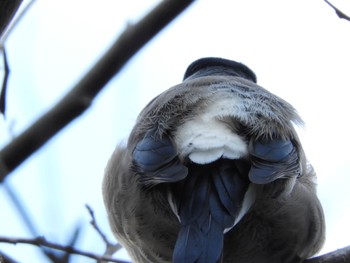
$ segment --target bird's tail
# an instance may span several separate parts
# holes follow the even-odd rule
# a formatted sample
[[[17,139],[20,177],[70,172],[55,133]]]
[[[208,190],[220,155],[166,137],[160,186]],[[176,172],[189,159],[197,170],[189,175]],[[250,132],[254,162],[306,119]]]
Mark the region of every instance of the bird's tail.
[[[188,263],[201,262],[213,263],[220,262],[223,247],[224,237],[224,232],[233,227],[234,223],[242,204],[244,196],[248,186],[248,180],[242,176],[247,171],[246,162],[235,160],[221,159],[213,163],[205,165],[192,164],[188,166],[189,172],[186,179],[173,185],[172,192],[177,212],[181,225],[181,229],[174,249],[173,260],[174,263]]]

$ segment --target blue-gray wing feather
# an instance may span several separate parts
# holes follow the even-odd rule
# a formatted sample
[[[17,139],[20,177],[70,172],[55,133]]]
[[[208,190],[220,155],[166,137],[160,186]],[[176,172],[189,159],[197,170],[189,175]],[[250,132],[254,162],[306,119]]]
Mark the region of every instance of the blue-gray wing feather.
[[[160,138],[156,138],[155,131],[151,130],[147,132],[142,140],[138,142],[133,152],[133,163],[136,170],[140,175],[140,182],[146,185],[168,182],[176,182],[181,180],[187,176],[187,168],[180,161],[178,157],[177,152],[170,139],[167,135],[164,135]]]
[[[249,178],[253,183],[260,184],[266,184],[280,178],[286,178],[300,175],[299,153],[298,153],[296,145],[294,145],[293,141],[289,139],[277,139],[270,139],[250,141],[249,148],[249,153],[251,157],[251,168],[249,174]]]

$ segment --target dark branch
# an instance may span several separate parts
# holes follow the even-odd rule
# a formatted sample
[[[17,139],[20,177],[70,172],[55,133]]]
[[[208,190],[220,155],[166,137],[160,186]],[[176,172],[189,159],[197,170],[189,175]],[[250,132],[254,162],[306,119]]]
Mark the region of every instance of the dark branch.
[[[1,36],[11,21],[22,2],[22,0],[3,0],[1,1],[0,2],[0,36]]]
[[[28,11],[35,0],[31,0],[22,10],[20,14],[14,20],[13,18],[18,9],[22,2],[22,0],[4,0],[0,2],[0,49],[3,54],[4,76],[2,82],[2,86],[0,92],[0,111],[5,117],[6,105],[6,96],[8,79],[10,70],[9,67],[5,47],[5,43],[8,36],[13,29],[19,22],[24,16],[27,11]]]
[[[21,201],[18,193],[6,182],[3,185],[4,189],[13,205],[14,209],[18,212],[24,224],[24,225],[32,236],[36,236],[38,235],[38,231],[37,231],[34,223],[30,215],[22,201]],[[42,246],[41,251],[50,261],[55,262],[68,262],[63,260],[64,257],[69,257],[69,254],[59,255],[52,253],[52,250],[45,248],[47,247],[43,247]],[[78,226],[73,233],[69,245],[72,246],[74,245],[80,233],[80,229]],[[1,260],[0,263],[2,263]]]
[[[31,1],[27,3],[27,5],[23,8],[22,8],[21,12],[17,15],[16,19],[12,19],[12,20],[8,22],[7,28],[2,34],[0,40],[0,46],[4,46],[4,42],[5,43],[7,38],[13,30],[19,23],[23,18],[28,11],[29,11],[31,7],[35,2],[35,0],[31,0]],[[12,2],[17,2],[18,4],[16,11],[22,1],[23,0],[16,0]],[[10,22],[12,23],[9,23]]]
[[[350,17],[348,16],[336,7],[333,4],[326,0],[324,0],[328,5],[332,7],[338,16],[339,18],[344,19],[350,21]]]
[[[29,213],[24,204],[20,198],[19,194],[10,185],[4,182],[3,187],[3,188],[7,195],[9,199],[12,203],[11,207],[13,207],[15,211],[16,210],[24,224],[24,225],[27,229],[31,235],[35,236],[38,235],[35,225]]]
[[[58,250],[63,251],[70,254],[74,254],[94,259],[98,261],[107,261],[117,263],[128,263],[130,262],[114,259],[110,257],[101,256],[90,252],[86,252],[75,248],[74,247],[61,245],[47,241],[44,237],[37,237],[32,239],[26,238],[22,238],[6,237],[0,236],[0,242],[2,243],[17,244],[27,244],[34,245],[39,247],[43,247],[42,246]]]
[[[74,254],[91,258],[97,260],[98,262],[102,261],[106,261],[118,263],[128,263],[130,262],[114,259],[108,256],[101,256],[93,253],[87,252],[82,251],[70,246],[65,246],[53,243],[48,241],[43,237],[39,237],[32,239],[22,238],[4,237],[0,236],[0,243],[21,244],[28,244],[37,246],[42,247],[42,246],[58,250],[63,251],[67,253]],[[350,262],[350,246],[313,258],[307,259],[302,263],[345,263]]]
[[[2,51],[3,55],[3,63],[4,67],[3,68],[4,72],[4,76],[2,82],[0,96],[0,113],[2,113],[5,117],[6,101],[6,95],[9,72],[9,69],[6,51],[4,46],[0,46],[0,51]]]
[[[0,263],[19,263],[12,258],[7,255],[1,251],[0,252]]]
[[[90,206],[86,204],[87,205],[85,205],[91,217],[91,219],[90,223],[98,233],[103,240],[106,244],[112,244],[107,238],[105,234],[102,231],[97,224],[94,214],[94,212]]]
[[[159,2],[160,4],[136,24],[127,27],[126,29],[112,46],[84,77],[80,80],[72,90],[48,112],[10,143],[0,152],[0,182],[12,171],[70,122],[85,111],[90,105],[95,96],[99,93],[106,84],[128,61],[138,51],[164,27],[193,2],[193,0],[167,0]]]
[[[309,260],[304,261],[304,263],[345,263],[350,262],[350,246],[349,246],[342,248],[320,256],[308,259]]]

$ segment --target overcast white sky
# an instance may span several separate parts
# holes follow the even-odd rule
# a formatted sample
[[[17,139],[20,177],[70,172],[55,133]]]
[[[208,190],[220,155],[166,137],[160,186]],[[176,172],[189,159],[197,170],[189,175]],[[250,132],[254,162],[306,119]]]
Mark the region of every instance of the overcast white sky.
[[[207,56],[217,56],[232,59],[244,63],[256,72],[259,84],[293,104],[306,122],[305,128],[299,131],[307,154],[319,175],[319,195],[325,211],[327,223],[327,240],[323,252],[330,251],[350,244],[350,188],[349,92],[350,84],[350,22],[339,19],[331,8],[321,0],[293,0],[288,1],[272,0],[220,0],[214,1],[202,0],[195,3],[143,49],[127,65],[108,85],[85,114],[71,124],[7,178],[6,183],[15,189],[27,207],[41,235],[64,244],[77,223],[83,224],[83,231],[78,247],[98,253],[103,253],[103,243],[88,223],[90,219],[84,206],[87,202],[94,209],[98,221],[105,232],[109,232],[101,195],[101,182],[105,165],[116,144],[126,139],[138,113],[150,99],[166,89],[180,82],[187,66],[195,59]],[[35,4],[9,38],[6,45],[11,69],[9,84],[7,121],[0,119],[0,146],[5,145],[10,138],[8,131],[11,126],[15,135],[29,125],[67,92],[125,28],[128,23],[133,23],[158,2],[150,0],[130,0],[126,1],[110,0],[93,1],[81,0],[36,0]],[[0,226],[0,235],[25,237],[29,236],[6,194],[0,186],[0,203],[2,218]],[[37,251],[30,246],[0,244],[0,251],[4,251],[22,262],[46,262],[44,258],[37,256]],[[350,15],[349,0],[332,1]],[[78,256],[74,262],[88,262]]]

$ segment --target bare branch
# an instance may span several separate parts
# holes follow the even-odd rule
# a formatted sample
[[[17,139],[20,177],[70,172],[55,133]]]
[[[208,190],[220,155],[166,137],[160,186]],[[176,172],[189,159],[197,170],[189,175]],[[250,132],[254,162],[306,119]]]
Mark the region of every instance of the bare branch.
[[[30,215],[30,214],[26,208],[19,195],[15,190],[8,182],[4,182],[3,185],[4,190],[6,193],[9,199],[12,203],[15,210],[19,213],[21,221],[22,220],[24,224],[24,225],[32,236],[36,236],[38,235],[38,231],[37,231],[34,223]],[[42,246],[41,251],[47,258],[53,262],[65,262],[61,259],[64,257],[70,256],[66,254],[64,255],[56,255],[50,250]],[[73,233],[71,238],[71,242],[68,245],[73,246],[77,239],[80,233],[80,229],[78,226]]]
[[[103,240],[106,244],[111,244],[108,240],[106,236],[98,226],[94,215],[94,212],[90,206],[86,204],[87,205],[85,205],[91,217],[91,219],[90,223],[98,233]]]
[[[305,260],[304,263],[343,263],[350,262],[350,246],[348,246],[343,248],[342,248],[332,252],[316,257]]]
[[[105,256],[100,256],[89,252],[85,252],[74,248],[70,246],[64,246],[53,243],[48,241],[43,237],[39,237],[32,239],[22,238],[4,237],[0,236],[0,243],[21,244],[29,244],[41,247],[42,246],[66,252],[72,254],[76,254],[82,256],[88,257],[94,259],[98,261],[106,261],[118,263],[128,263],[130,262],[115,259]],[[343,263],[350,262],[350,246],[325,254],[314,258],[307,259],[303,263]]]
[[[3,53],[4,75],[2,83],[1,91],[0,96],[0,111],[5,117],[6,105],[6,96],[7,86],[10,69],[9,69],[7,57],[5,47],[5,42],[8,36],[12,31],[13,29],[19,22],[24,16],[31,6],[35,1],[35,0],[30,1],[27,5],[16,18],[11,24],[11,21],[22,2],[22,0],[7,0],[5,1],[0,1],[0,49]]]
[[[12,21],[8,21],[8,23],[6,31],[5,30],[4,34],[1,34],[0,42],[0,46],[4,46],[4,44],[8,36],[18,24],[22,19],[31,7],[34,4],[35,0],[31,0],[22,10],[20,14],[16,17],[16,19],[11,22],[13,23],[9,23]],[[17,10],[20,5],[22,1],[22,0],[10,0],[7,2],[16,2],[18,6],[17,7],[15,11],[17,11]],[[6,2],[5,0],[4,2]]]
[[[7,255],[5,254],[1,251],[0,252],[0,263],[19,263]]]
[[[4,1],[0,1],[0,36],[1,36],[11,21],[22,2],[22,0],[2,0]]]
[[[350,17],[348,16],[336,7],[333,4],[326,0],[324,0],[328,5],[332,7],[338,16],[339,18],[344,19],[350,21]]]
[[[89,205],[86,205],[86,207],[91,217],[91,219],[90,223],[98,233],[103,240],[106,245],[106,249],[104,255],[105,256],[111,257],[114,253],[121,249],[123,247],[118,243],[113,243],[108,240],[106,236],[102,231],[97,224],[94,214],[94,212],[92,209]]]
[[[193,2],[195,0],[163,0],[155,8],[136,24],[128,27],[115,42],[112,46],[84,77],[79,81],[73,89],[50,110],[20,135],[3,148],[0,154],[0,182],[12,171],[70,122],[84,112],[90,105],[95,96],[99,93],[106,84],[128,61],[139,50],[164,27]]]
[[[114,259],[110,257],[101,256],[90,252],[86,252],[75,248],[74,247],[61,245],[47,241],[44,237],[37,237],[32,239],[26,238],[22,238],[6,237],[0,236],[0,242],[2,243],[17,244],[27,244],[34,245],[40,247],[44,246],[50,248],[66,252],[70,254],[74,254],[94,259],[98,261],[105,261],[117,263],[128,263],[130,262]]]
[[[11,186],[9,183],[5,182],[3,185],[3,188],[7,195],[9,199],[12,203],[11,207],[13,207],[15,211],[16,210],[24,224],[24,225],[27,229],[31,235],[36,236],[34,235],[38,235],[35,225],[29,213],[24,204],[20,198],[19,194]]]
[[[5,117],[6,101],[6,95],[9,72],[9,69],[6,51],[4,46],[0,45],[0,51],[2,51],[3,55],[3,63],[4,67],[3,68],[4,72],[4,76],[2,82],[0,96],[0,113],[2,113]]]

